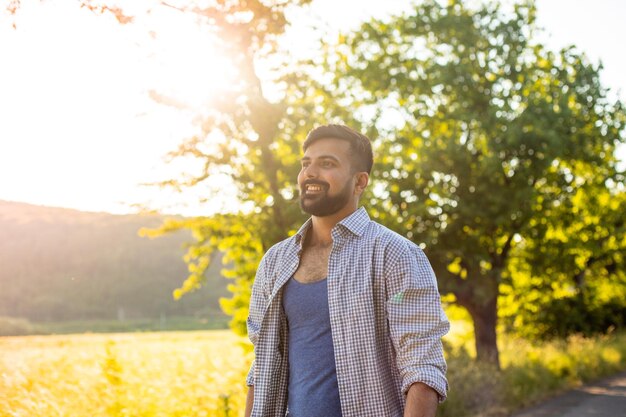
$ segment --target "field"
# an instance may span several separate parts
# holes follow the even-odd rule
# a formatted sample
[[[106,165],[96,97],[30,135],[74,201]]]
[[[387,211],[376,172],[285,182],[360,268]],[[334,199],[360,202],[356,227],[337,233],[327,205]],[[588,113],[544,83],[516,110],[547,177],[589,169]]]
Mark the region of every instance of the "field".
[[[0,417],[197,417],[242,416],[245,393],[244,381],[251,355],[245,347],[246,340],[224,330],[209,331],[4,337],[0,339]],[[620,333],[588,339],[578,337],[547,343],[535,344],[501,335],[502,372],[474,363],[471,357],[471,327],[465,322],[454,322],[452,333],[445,338],[451,390],[449,398],[439,410],[438,416],[500,416],[565,388],[626,368],[626,334]]]
[[[0,338],[0,417],[134,416],[151,417],[238,416],[241,409],[244,393],[244,379],[250,356],[242,347],[244,339],[234,336],[230,331],[205,331],[197,332],[65,335],[61,336],[31,336]]]

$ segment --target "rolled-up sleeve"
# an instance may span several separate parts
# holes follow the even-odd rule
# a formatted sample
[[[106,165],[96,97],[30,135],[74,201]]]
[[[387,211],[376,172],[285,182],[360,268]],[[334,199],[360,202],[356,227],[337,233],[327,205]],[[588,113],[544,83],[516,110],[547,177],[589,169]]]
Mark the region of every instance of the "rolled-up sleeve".
[[[442,308],[435,275],[425,254],[417,247],[406,246],[386,274],[388,300],[387,309],[391,337],[396,353],[396,359],[402,382],[402,392],[406,395],[411,385],[418,382],[428,385],[438,393],[440,403],[447,397],[448,383],[445,374],[447,368],[443,353],[442,337],[450,330],[449,322]]]

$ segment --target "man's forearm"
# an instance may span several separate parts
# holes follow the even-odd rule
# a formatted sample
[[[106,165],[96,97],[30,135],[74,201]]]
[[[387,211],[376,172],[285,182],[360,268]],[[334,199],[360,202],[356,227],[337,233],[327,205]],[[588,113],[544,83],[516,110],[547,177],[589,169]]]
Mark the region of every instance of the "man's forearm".
[[[254,386],[249,386],[247,395],[245,412],[244,416],[246,417],[250,417],[252,410],[254,398]]]
[[[409,389],[407,394],[404,417],[435,417],[438,401],[438,395],[435,390],[423,383],[414,383]]]

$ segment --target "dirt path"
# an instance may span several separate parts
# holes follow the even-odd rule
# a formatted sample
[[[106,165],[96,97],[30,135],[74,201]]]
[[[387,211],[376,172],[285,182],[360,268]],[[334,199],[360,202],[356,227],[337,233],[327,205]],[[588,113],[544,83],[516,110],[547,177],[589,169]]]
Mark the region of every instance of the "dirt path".
[[[626,417],[626,371],[612,377],[569,391],[539,405],[515,414],[511,417]]]

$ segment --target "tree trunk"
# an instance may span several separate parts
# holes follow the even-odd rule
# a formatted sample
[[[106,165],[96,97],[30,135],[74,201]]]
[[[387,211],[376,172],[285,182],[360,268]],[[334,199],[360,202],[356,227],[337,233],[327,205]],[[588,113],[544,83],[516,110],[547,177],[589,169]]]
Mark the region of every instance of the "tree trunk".
[[[477,360],[491,364],[500,369],[499,356],[496,331],[497,319],[497,290],[487,296],[477,297],[475,293],[468,297],[468,294],[457,294],[457,303],[467,309],[472,319],[474,327],[475,343],[477,356]]]
[[[496,327],[497,323],[497,298],[495,298],[483,304],[477,304],[468,309],[472,318],[474,325],[475,342],[477,357],[478,360],[492,364],[500,369],[499,355],[497,343]]]

